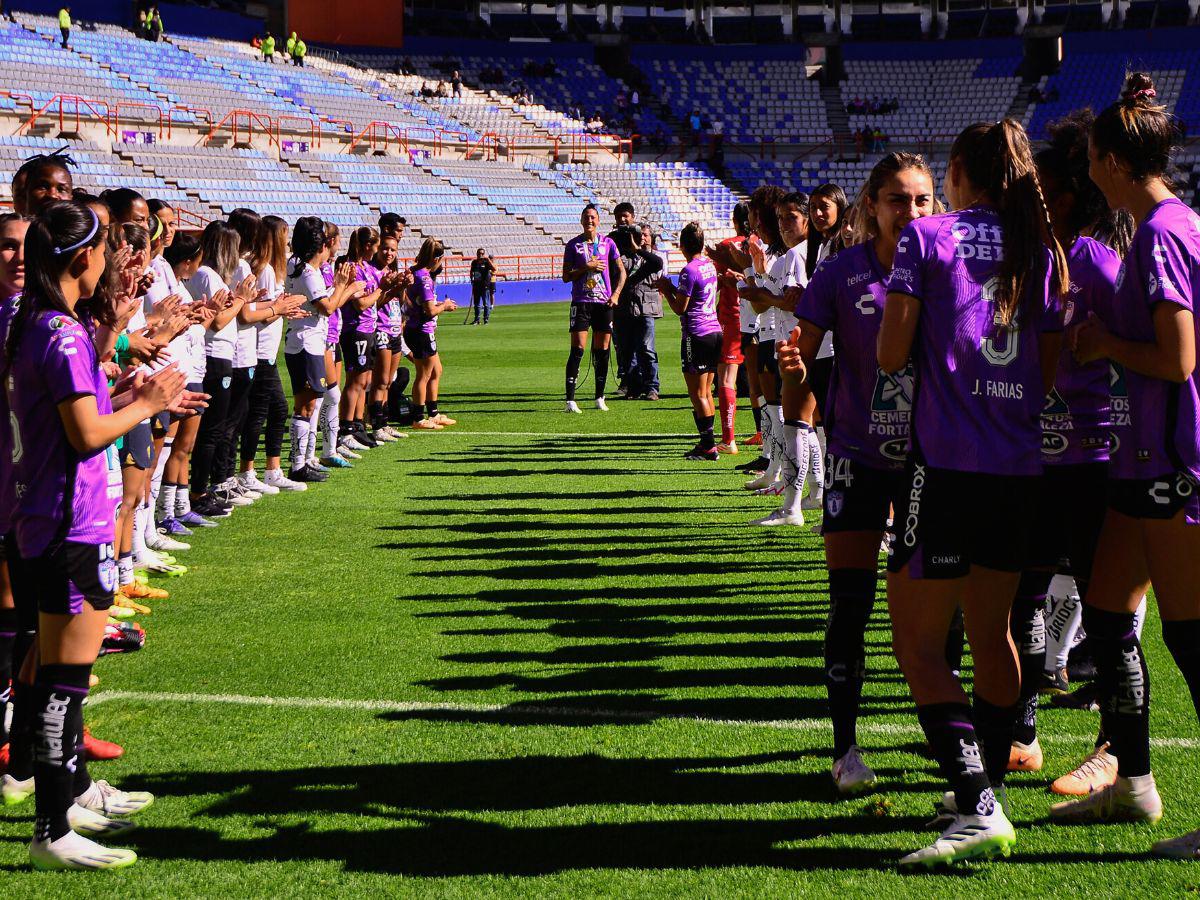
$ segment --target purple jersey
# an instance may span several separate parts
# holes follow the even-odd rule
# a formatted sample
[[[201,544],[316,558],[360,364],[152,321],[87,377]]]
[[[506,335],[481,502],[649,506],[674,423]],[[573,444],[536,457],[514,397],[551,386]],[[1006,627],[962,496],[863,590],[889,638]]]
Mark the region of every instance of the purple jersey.
[[[974,206],[960,211],[918,219],[905,227],[898,243],[887,291],[910,295],[920,301],[920,315],[912,353],[915,389],[912,440],[931,467],[1001,475],[1036,475],[1042,473],[1040,416],[1044,403],[1039,343],[1041,333],[1062,330],[1058,299],[1050,292],[1050,252],[1043,253],[1043,274],[1031,274],[1011,325],[1002,325],[994,294],[1003,247],[1000,220],[994,207]]]
[[[834,365],[823,414],[830,453],[874,468],[901,469],[907,453],[912,402],[913,378],[911,365],[896,375],[886,374],[878,367],[876,345],[885,302],[887,278],[876,256],[873,241],[829,254],[815,271],[796,308],[796,315],[833,335]]]
[[[1057,370],[1054,387],[1048,396],[1042,414],[1043,461],[1048,465],[1068,465],[1108,461],[1109,456],[1110,399],[1109,392],[1109,363],[1104,359],[1081,366],[1075,361],[1072,352],[1064,347]],[[1111,309],[1120,259],[1115,252],[1103,244],[1088,237],[1079,237],[1069,251],[1070,290],[1065,302],[1064,319],[1066,325],[1083,321],[1094,311]]]
[[[374,334],[378,329],[378,321],[377,308],[373,305],[365,309],[359,309],[354,303],[348,303],[343,306],[343,329],[360,334]],[[363,283],[367,294],[374,292],[377,288],[383,272],[367,260],[354,265],[354,279]]]
[[[12,429],[0,427],[0,535],[7,534],[11,525],[12,487]],[[0,301],[0,347],[4,346],[7,340],[9,326],[19,306],[20,294]],[[10,421],[7,393],[0,390],[0,422]]]
[[[619,253],[613,241],[604,235],[589,241],[584,235],[579,235],[566,244],[563,258],[564,268],[569,270],[581,268],[592,259],[601,259],[606,265],[599,271],[589,271],[575,279],[572,283],[571,299],[573,303],[607,303],[612,295],[611,272],[619,261]]]
[[[695,257],[684,267],[679,276],[679,292],[687,298],[687,306],[680,318],[684,334],[699,337],[722,331],[717,315],[718,288],[716,271],[711,259],[702,255]]]
[[[393,298],[382,305],[378,307],[378,330],[392,336],[397,336],[401,334],[403,329],[403,308],[399,300]]]
[[[436,292],[433,280],[427,269],[422,268],[413,272],[413,281],[406,288],[407,315],[405,321],[405,328],[410,331],[422,331],[427,334],[433,334],[437,326],[437,317],[429,314],[424,307],[427,302],[436,302]]]
[[[38,314],[28,325],[10,369],[6,388],[12,426],[12,495],[15,499],[11,520],[21,554],[27,557],[41,556],[56,538],[96,545],[114,542],[116,510],[122,496],[122,480],[115,447],[111,446],[82,457],[71,447],[58,411],[58,403],[77,395],[93,394],[100,416],[112,413],[109,391],[88,330],[75,319],[50,310]]]
[[[319,270],[327,289],[332,289],[335,281],[335,271],[333,265],[327,261],[321,265]]]
[[[342,329],[342,316],[341,309],[339,308],[334,310],[327,320],[327,344],[335,344],[339,342]]]
[[[1180,385],[1140,374],[1114,365],[1112,390],[1115,445],[1112,451],[1111,476],[1126,479],[1148,479],[1183,470],[1200,480],[1200,384],[1196,370]],[[1138,227],[1118,276],[1116,299],[1107,322],[1114,335],[1132,341],[1155,342],[1153,315],[1156,305],[1164,301],[1193,312],[1195,298],[1200,295],[1200,218],[1179,200],[1172,197],[1157,204]],[[1194,324],[1200,330],[1200,318]]]

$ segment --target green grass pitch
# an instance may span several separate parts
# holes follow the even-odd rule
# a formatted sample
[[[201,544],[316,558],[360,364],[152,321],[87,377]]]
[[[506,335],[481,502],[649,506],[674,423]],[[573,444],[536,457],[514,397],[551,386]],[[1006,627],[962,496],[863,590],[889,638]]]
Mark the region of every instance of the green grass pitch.
[[[149,641],[142,652],[103,659],[88,720],[96,734],[124,743],[125,758],[92,766],[94,775],[159,798],[124,842],[142,856],[135,868],[110,875],[36,874],[26,864],[33,803],[0,811],[0,884],[6,897],[507,896],[1172,896],[1200,891],[1200,867],[1148,858],[1150,842],[1200,826],[1188,800],[1197,794],[1197,728],[1190,698],[1162,644],[1156,614],[1145,629],[1154,687],[1155,762],[1167,812],[1159,826],[1050,827],[1048,783],[1089,750],[1095,715],[1052,710],[1040,716],[1047,771],[1010,779],[1019,842],[1012,859],[936,875],[900,876],[895,860],[933,837],[925,825],[942,785],[925,753],[907,692],[892,658],[882,599],[871,623],[861,742],[882,783],[872,796],[840,801],[831,786],[820,659],[826,604],[821,539],[810,530],[765,530],[746,525],[770,503],[742,492],[729,457],[716,464],[684,462],[693,427],[678,368],[678,325],[665,319],[660,328],[664,397],[658,404],[613,401],[611,413],[562,414],[561,387],[566,348],[566,306],[501,307],[489,327],[463,327],[461,314],[448,316],[438,334],[446,368],[442,404],[460,425],[371,451],[354,469],[300,495],[267,498],[193,541],[186,577],[162,582],[173,594],[144,619]]]

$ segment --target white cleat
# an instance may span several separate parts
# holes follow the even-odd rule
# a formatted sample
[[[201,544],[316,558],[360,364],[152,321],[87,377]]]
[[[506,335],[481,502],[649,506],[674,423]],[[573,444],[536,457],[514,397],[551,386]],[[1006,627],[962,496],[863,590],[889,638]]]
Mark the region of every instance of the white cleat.
[[[385,431],[396,440],[408,439],[409,435],[407,433],[398,430],[389,424],[382,429]]]
[[[0,779],[0,794],[3,798],[4,806],[13,806],[22,803],[35,793],[35,781],[33,777],[23,780],[19,780],[5,773]]]
[[[782,480],[777,480],[765,486],[756,490],[754,493],[759,496],[780,496],[784,494],[786,486]]]
[[[346,459],[353,460],[358,460],[362,459],[362,455],[351,449],[348,443],[343,441],[338,443],[338,454]],[[405,433],[404,437],[408,437]]]
[[[390,433],[386,428],[373,429],[372,435],[376,440],[389,443],[392,442],[396,442],[397,438]]]
[[[1059,822],[1140,822],[1155,823],[1162,817],[1162,804],[1152,774],[1131,778],[1117,777],[1116,782],[1084,797],[1054,804],[1049,813],[1051,820]]]
[[[577,402],[572,400],[566,401],[565,412],[569,414],[581,414],[582,411]]]
[[[929,846],[903,857],[899,863],[901,869],[932,868],[974,858],[991,858],[998,855],[1007,857],[1016,842],[1015,830],[999,806],[989,816],[967,815],[956,816],[938,840]]]
[[[768,476],[768,472],[764,472],[753,478],[745,482],[744,486],[747,490],[756,491],[769,485],[775,481],[774,476]]]
[[[1200,860],[1200,829],[1176,838],[1160,840],[1152,845],[1152,852],[1156,855],[1174,859],[1193,860]]]
[[[597,410],[604,412],[610,411],[607,405],[604,397],[600,397],[595,399],[595,403]]]
[[[67,816],[69,826],[76,833],[86,837],[92,838],[131,830],[137,827],[136,823],[126,819],[119,819],[111,818],[75,803],[68,809]]]
[[[794,526],[799,527],[804,525],[804,517],[802,512],[789,512],[782,508],[776,510],[764,517],[753,521],[751,524],[768,527],[783,526]]]
[[[99,870],[124,868],[136,863],[137,854],[130,850],[105,847],[70,830],[56,841],[34,840],[29,847],[30,858],[35,870]]]
[[[280,489],[273,485],[268,484],[258,478],[254,470],[241,473],[236,477],[239,484],[243,489],[255,492],[264,495],[274,495],[279,493]]]
[[[106,780],[93,781],[89,789],[75,799],[76,804],[106,816],[128,816],[144,810],[153,804],[154,796],[147,792],[124,792],[110,785]]]
[[[352,435],[348,435],[341,438],[338,445],[342,447],[347,447],[356,452],[365,451],[369,449],[366,445],[359,441]]]
[[[191,549],[191,545],[173,538],[168,535],[158,532],[152,537],[147,537],[146,542],[146,546],[150,549],[157,552],[172,552],[185,551]]]
[[[863,761],[860,749],[856,746],[852,746],[847,753],[833,764],[831,775],[840,794],[851,795],[867,791],[875,785],[877,778],[872,769]]]
[[[823,511],[823,492],[819,491],[817,492],[810,492],[802,501],[801,508],[805,511]]]
[[[293,481],[285,476],[281,469],[271,469],[266,471],[265,476],[265,483],[270,486],[275,488],[279,491],[301,492],[307,490],[306,483]]]

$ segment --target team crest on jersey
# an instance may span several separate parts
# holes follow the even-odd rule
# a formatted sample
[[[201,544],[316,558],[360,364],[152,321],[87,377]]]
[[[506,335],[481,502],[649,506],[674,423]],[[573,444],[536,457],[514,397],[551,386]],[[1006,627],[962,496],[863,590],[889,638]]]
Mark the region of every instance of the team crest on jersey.
[[[879,449],[882,456],[893,461],[902,461],[906,460],[908,451],[908,438],[897,438],[881,444]]]
[[[839,516],[844,507],[844,495],[842,491],[838,490],[832,490],[827,492],[826,497],[826,511],[830,516],[835,518]]]
[[[112,544],[104,544],[99,547],[100,560],[98,567],[98,576],[100,584],[105,592],[115,592],[118,586],[119,575],[118,568],[114,555],[114,548]]]
[[[48,328],[53,331],[57,331],[67,327],[71,324],[71,320],[67,317],[63,316],[54,316],[48,323]]]
[[[913,375],[911,363],[902,372],[892,375],[879,370],[877,376],[877,381],[871,407],[873,411],[890,412],[910,412],[912,405]]]
[[[231,384],[231,376],[226,376],[222,378],[222,389],[228,389]]]
[[[1073,300],[1068,299],[1064,305],[1064,317],[1063,319],[1064,325],[1069,325],[1073,320],[1075,309],[1075,304]],[[1072,291],[1077,290],[1077,286],[1072,282],[1071,287]]]
[[[1108,442],[1108,448],[1110,455],[1114,454],[1119,450],[1121,443],[1118,435],[1114,432],[1110,432]]]
[[[319,387],[323,389],[327,388],[327,382],[325,377],[322,377],[318,379],[319,381]]]

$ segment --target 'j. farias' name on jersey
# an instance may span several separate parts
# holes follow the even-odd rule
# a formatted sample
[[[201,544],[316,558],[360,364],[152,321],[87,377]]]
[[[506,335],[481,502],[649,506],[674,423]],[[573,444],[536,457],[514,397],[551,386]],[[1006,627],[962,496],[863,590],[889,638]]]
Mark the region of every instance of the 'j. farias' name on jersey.
[[[1008,400],[1023,400],[1023,385],[1019,383],[976,379],[972,393],[973,396],[985,396],[989,398]]]

